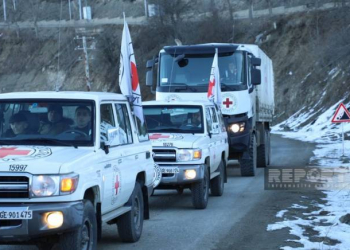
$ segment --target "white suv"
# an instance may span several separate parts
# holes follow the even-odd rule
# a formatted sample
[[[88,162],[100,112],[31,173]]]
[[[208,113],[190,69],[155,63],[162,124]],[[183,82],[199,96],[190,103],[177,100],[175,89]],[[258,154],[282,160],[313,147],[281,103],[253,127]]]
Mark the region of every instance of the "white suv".
[[[0,174],[0,242],[34,241],[40,248],[49,249],[58,244],[61,249],[96,249],[97,238],[101,236],[102,222],[117,223],[120,239],[129,242],[135,242],[140,238],[143,226],[143,219],[149,218],[148,198],[153,189],[154,163],[150,153],[152,149],[145,126],[140,125],[131,114],[130,106],[125,97],[117,94],[86,92],[37,92],[33,93],[12,93],[0,95]]]
[[[228,147],[227,134],[221,114],[213,103],[202,101],[174,101],[170,102],[166,101],[152,101],[150,102],[144,102],[144,112],[153,148],[153,156],[155,161],[159,166],[162,172],[160,184],[157,188],[162,189],[166,189],[170,188],[177,189],[179,193],[182,193],[184,188],[190,188],[192,193],[192,199],[194,207],[200,209],[206,208],[208,200],[209,187],[212,195],[221,196],[224,190],[224,183],[227,179],[226,171],[226,167],[228,155]]]

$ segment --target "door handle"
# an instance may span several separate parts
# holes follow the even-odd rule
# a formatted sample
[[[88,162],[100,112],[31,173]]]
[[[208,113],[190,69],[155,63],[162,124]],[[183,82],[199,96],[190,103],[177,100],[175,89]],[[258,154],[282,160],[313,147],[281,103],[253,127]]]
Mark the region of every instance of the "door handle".
[[[135,155],[135,159],[137,160],[139,156],[137,155]]]
[[[122,163],[122,159],[118,159],[118,164]]]

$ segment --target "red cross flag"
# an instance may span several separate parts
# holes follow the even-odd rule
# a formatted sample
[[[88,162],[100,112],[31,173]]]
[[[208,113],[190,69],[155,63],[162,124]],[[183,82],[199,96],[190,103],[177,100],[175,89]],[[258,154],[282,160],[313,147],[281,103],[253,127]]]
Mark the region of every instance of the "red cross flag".
[[[212,101],[216,104],[217,104],[218,108],[221,108],[222,99],[221,97],[221,93],[220,76],[218,64],[218,50],[216,47],[216,49],[212,66],[211,71],[209,83],[208,93],[207,95],[208,99]]]
[[[142,101],[141,97],[139,80],[137,70],[134,52],[131,39],[130,34],[126,20],[124,14],[124,26],[122,35],[121,50],[120,60],[119,79],[119,84],[122,94],[126,96],[132,96],[132,103],[133,109],[135,116],[139,118],[143,125],[144,120],[142,105]]]

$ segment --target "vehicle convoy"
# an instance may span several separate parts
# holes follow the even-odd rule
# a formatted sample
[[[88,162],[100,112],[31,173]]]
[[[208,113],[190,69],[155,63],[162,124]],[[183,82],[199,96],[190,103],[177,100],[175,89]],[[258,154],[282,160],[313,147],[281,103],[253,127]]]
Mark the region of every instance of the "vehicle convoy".
[[[102,223],[117,224],[120,239],[127,242],[135,242],[140,238],[143,226],[143,219],[149,219],[148,198],[153,189],[154,162],[151,156],[152,147],[147,134],[141,134],[138,125],[134,121],[127,98],[118,94],[87,92],[29,92],[25,93],[0,94],[0,143],[0,243],[4,244],[26,242],[37,244],[39,248],[44,249],[96,249],[97,239],[101,237]]]
[[[227,135],[225,126],[221,115],[214,104],[208,101],[152,101],[148,102],[143,102],[144,113],[153,148],[153,157],[155,161],[159,166],[161,170],[161,179],[158,189],[177,189],[179,193],[182,193],[184,188],[191,188],[193,206],[198,209],[202,209],[206,208],[208,202],[209,190],[213,196],[221,196],[224,191],[224,182],[227,182],[226,168],[228,153]]]
[[[153,69],[157,64],[157,77],[156,90],[152,89],[156,94],[156,100],[207,100],[207,94],[211,67],[216,47],[218,49],[220,77],[222,97],[221,109],[227,129],[229,146],[229,159],[239,159],[242,176],[255,176],[256,166],[265,167],[270,163],[270,126],[274,111],[274,78],[272,62],[258,46],[242,44],[202,44],[198,45],[165,46],[157,56],[147,62],[148,70],[146,80],[147,86],[153,86]]]

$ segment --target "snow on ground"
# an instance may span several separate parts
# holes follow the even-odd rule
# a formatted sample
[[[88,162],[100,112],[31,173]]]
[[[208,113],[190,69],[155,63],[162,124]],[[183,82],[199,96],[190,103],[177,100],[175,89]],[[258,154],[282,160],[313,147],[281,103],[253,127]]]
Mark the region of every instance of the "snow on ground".
[[[294,204],[286,210],[281,210],[275,216],[284,220],[268,225],[267,231],[278,230],[284,228],[289,228],[289,233],[296,236],[300,239],[287,241],[298,242],[304,246],[296,249],[350,249],[350,225],[341,222],[340,219],[343,215],[350,214],[350,183],[345,183],[348,185],[344,188],[339,190],[322,191],[327,195],[324,200],[325,204],[313,204],[311,208],[312,213],[305,213],[299,218],[294,216],[288,217],[288,211],[294,209],[308,209],[305,205]],[[350,140],[345,141],[344,145],[345,151],[343,156],[342,129],[342,124],[332,124],[331,121],[336,109],[343,100],[341,100],[328,109],[316,108],[319,103],[309,110],[304,107],[288,119],[272,128],[272,133],[279,134],[284,137],[309,142],[316,143],[316,148],[314,151],[314,156],[310,161],[310,165],[338,169],[345,169],[348,173],[350,170]],[[343,126],[344,133],[350,132],[350,123],[344,123]],[[319,114],[317,119],[305,125],[308,120],[317,114]],[[336,68],[329,74],[333,77],[339,73]],[[286,125],[291,132],[284,131]],[[287,246],[282,249],[294,249]],[[344,105],[349,106],[350,102]]]

